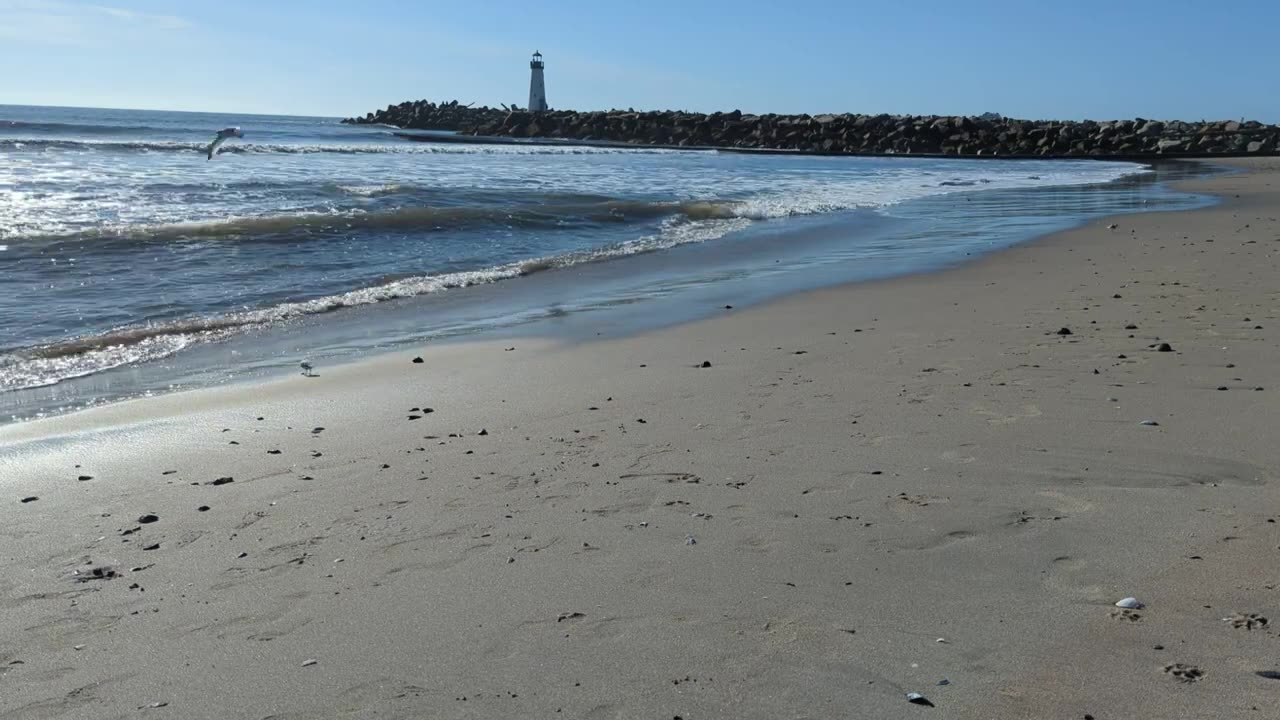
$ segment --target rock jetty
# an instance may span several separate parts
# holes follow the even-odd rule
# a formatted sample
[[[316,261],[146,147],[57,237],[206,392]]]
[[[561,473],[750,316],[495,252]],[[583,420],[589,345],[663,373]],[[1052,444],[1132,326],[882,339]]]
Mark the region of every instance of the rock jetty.
[[[672,111],[559,111],[533,112],[419,100],[342,121],[351,124],[381,124],[403,129],[455,131],[459,134],[484,137],[618,143],[673,147],[705,147],[746,150],[773,150],[830,154],[901,154],[1020,157],[1195,157],[1209,155],[1275,155],[1280,148],[1280,126],[1250,121],[1160,121],[1144,119],[1109,121],[1056,121],[1007,119],[991,113],[975,117],[838,114],[810,115],[745,114],[739,111],[707,114]]]

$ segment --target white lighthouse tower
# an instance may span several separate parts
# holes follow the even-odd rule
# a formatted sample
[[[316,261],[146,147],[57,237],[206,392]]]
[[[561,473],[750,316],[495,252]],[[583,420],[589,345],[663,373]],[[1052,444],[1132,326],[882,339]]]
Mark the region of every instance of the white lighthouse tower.
[[[544,63],[540,52],[535,51],[530,62],[531,74],[528,109],[534,113],[549,110],[546,98],[544,78]]]

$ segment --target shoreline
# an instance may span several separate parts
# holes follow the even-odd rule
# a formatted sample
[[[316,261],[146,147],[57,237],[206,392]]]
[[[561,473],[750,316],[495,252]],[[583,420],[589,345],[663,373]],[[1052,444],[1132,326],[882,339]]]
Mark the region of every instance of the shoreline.
[[[1167,189],[1171,181],[1219,172],[1197,164],[1175,161],[1133,166],[1136,173],[1101,184],[986,189],[979,186],[905,201],[888,208],[852,210],[757,222],[732,231],[733,239],[682,244],[663,250],[558,268],[510,279],[310,315],[209,342],[197,342],[166,357],[112,368],[38,387],[11,391],[0,405],[9,417],[2,424],[55,416],[130,399],[237,384],[264,382],[294,372],[297,361],[344,364],[430,342],[465,342],[533,337],[568,340],[623,336],[720,315],[726,302],[742,309],[800,292],[848,283],[937,271],[1039,236],[1083,223],[1104,214],[1199,205],[1194,196]]]
[[[288,716],[594,717],[918,717],[902,693],[921,692],[949,717],[1261,717],[1277,673],[1275,614],[1280,456],[1271,437],[1279,379],[1276,310],[1278,159],[1242,162],[1247,172],[1191,181],[1192,188],[1224,199],[1212,208],[1124,215],[1032,240],[940,272],[824,288],[641,335],[568,345],[526,339],[430,346],[272,382],[173,394],[0,428],[0,475],[11,478],[5,582],[4,715],[99,717],[137,713],[167,717]],[[1148,606],[1128,613],[1113,604],[1130,595]]]

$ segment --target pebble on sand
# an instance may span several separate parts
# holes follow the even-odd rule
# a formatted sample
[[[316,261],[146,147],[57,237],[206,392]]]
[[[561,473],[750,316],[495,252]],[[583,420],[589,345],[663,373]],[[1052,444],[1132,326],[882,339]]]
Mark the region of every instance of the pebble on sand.
[[[711,368],[712,364],[708,361],[704,361],[700,364],[699,368]]]
[[[1126,609],[1142,609],[1145,605],[1134,597],[1126,597],[1116,602],[1114,606]]]
[[[136,521],[143,524],[153,523],[158,521],[159,517],[156,515],[148,513],[141,516]]]
[[[412,363],[417,364],[421,364],[425,362],[423,358],[421,357],[417,357],[413,358]]]
[[[1159,426],[1159,422],[1152,420],[1143,420],[1138,424],[1145,426]]]
[[[695,537],[691,535],[687,535],[685,542],[686,545],[693,545],[698,543]]]
[[[21,499],[20,502],[25,504],[39,500],[38,496],[29,496]]]
[[[206,484],[216,486],[223,485],[234,482],[233,477],[220,477]]]
[[[315,665],[319,662],[315,659],[309,659],[304,661],[301,665],[302,667],[306,667]]]
[[[1057,335],[1064,336],[1068,336],[1074,334],[1070,329],[1066,327],[1061,327],[1056,333]]]
[[[78,481],[85,482],[83,481],[88,481],[93,479],[93,476],[89,475],[81,475],[79,476],[78,477]]]
[[[1173,349],[1169,343],[1160,343],[1156,348],[1156,352],[1173,352]]]

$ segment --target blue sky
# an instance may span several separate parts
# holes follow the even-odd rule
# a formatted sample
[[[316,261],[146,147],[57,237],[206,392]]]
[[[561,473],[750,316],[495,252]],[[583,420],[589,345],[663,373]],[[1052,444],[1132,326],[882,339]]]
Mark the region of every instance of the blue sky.
[[[826,112],[973,114],[989,111],[1027,118],[1246,118],[1280,122],[1280,42],[1280,1],[1242,0],[1226,3],[1178,0],[969,0],[763,2],[759,0],[650,0],[636,3],[535,1],[241,0],[162,2],[151,0],[0,0],[0,104],[43,104],[351,116],[406,99],[458,100],[492,105],[527,101],[528,56],[537,48],[546,56],[548,98],[553,107]]]

